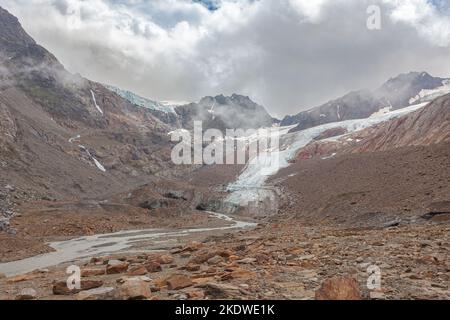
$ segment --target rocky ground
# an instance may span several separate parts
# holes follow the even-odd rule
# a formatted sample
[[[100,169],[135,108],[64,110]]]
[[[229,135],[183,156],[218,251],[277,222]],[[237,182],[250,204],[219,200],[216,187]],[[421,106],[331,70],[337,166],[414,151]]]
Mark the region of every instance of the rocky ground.
[[[173,299],[177,300],[192,299],[333,299],[450,299],[450,263],[448,256],[450,245],[450,227],[447,223],[437,222],[381,229],[353,229],[324,226],[309,226],[288,222],[263,224],[254,230],[208,237],[200,241],[195,241],[158,253],[145,253],[107,257],[95,257],[84,263],[79,263],[82,273],[81,290],[68,291],[66,284],[66,265],[0,280],[0,291],[5,299]],[[377,266],[381,272],[381,288],[376,290],[368,290],[369,269]]]

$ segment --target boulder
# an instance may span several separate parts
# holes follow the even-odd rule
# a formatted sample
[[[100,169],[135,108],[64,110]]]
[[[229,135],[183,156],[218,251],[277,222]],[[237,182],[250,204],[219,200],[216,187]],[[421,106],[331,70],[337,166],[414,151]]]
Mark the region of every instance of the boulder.
[[[208,259],[207,263],[210,265],[216,265],[221,263],[225,260],[220,256],[217,255],[213,257],[209,259]]]
[[[130,278],[125,280],[123,284],[119,287],[119,294],[120,298],[127,300],[145,300],[151,298],[152,295],[149,283],[139,278]]]
[[[155,258],[154,261],[162,265],[164,265],[171,264],[174,260],[174,258],[170,255],[162,255]]]
[[[70,295],[78,293],[82,291],[89,290],[101,287],[103,285],[103,281],[97,280],[82,280],[80,284],[80,289],[76,289],[70,290],[67,285],[67,281],[57,281],[53,283],[53,294],[56,295]]]
[[[37,298],[37,293],[35,289],[31,288],[25,288],[20,291],[20,293],[16,296],[16,300],[32,300]]]
[[[339,276],[328,279],[324,282],[319,290],[316,291],[315,296],[315,300],[361,300],[362,298],[360,290],[357,281],[351,277],[346,277]]]
[[[141,265],[135,265],[137,266],[130,267],[127,273],[127,275],[134,276],[142,276],[147,274],[148,272],[148,271],[145,266]]]
[[[169,290],[178,290],[183,289],[189,287],[193,285],[192,281],[188,276],[180,274],[175,274],[166,279],[166,283]]]
[[[77,294],[76,299],[79,300],[111,300],[115,299],[116,291],[116,289],[112,287],[104,287],[100,288],[97,288],[89,290],[83,291]]]
[[[108,274],[118,274],[126,272],[128,268],[129,264],[126,262],[125,262],[118,260],[110,260],[107,265],[106,272]]]
[[[153,261],[151,261],[145,265],[146,270],[150,273],[162,272],[162,267],[160,263]]]
[[[102,268],[93,268],[83,269],[81,272],[81,276],[83,277],[87,277],[104,275],[106,271],[104,267],[100,267]]]

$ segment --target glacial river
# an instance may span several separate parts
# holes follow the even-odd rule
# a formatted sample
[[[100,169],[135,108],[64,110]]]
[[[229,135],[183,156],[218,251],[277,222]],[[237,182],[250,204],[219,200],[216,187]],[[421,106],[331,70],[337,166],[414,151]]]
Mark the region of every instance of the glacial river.
[[[27,273],[36,270],[58,265],[64,263],[80,260],[96,256],[99,256],[121,252],[131,252],[133,246],[142,241],[152,241],[154,244],[170,242],[178,238],[192,234],[204,233],[213,231],[236,230],[256,227],[256,223],[238,221],[226,215],[218,213],[208,212],[211,216],[231,223],[231,225],[213,228],[201,228],[183,229],[174,231],[170,231],[158,229],[152,229],[128,231],[121,231],[116,233],[95,235],[76,238],[66,241],[54,242],[47,244],[56,251],[20,260],[0,264],[0,273],[4,273],[7,277]]]

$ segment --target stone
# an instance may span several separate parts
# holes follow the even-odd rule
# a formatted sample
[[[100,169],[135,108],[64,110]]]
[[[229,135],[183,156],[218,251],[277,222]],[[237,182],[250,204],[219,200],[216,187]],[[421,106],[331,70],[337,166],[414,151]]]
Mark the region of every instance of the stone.
[[[111,300],[115,299],[116,293],[116,289],[112,287],[102,287],[84,291],[82,291],[76,295],[76,299],[79,300]]]
[[[174,260],[174,258],[170,255],[161,255],[156,258],[155,261],[156,262],[162,265],[166,265],[171,264]]]
[[[104,275],[106,271],[104,267],[100,268],[93,268],[83,269],[81,272],[81,276],[83,277],[87,277]]]
[[[2,273],[0,273],[0,279],[2,279],[6,278],[6,275]]]
[[[185,266],[185,269],[190,272],[194,272],[199,271],[201,267],[200,266],[200,265],[190,263]]]
[[[245,259],[238,260],[237,263],[244,264],[252,264],[256,262],[258,260],[254,258],[243,258]]]
[[[370,293],[370,299],[375,300],[384,300],[385,298],[385,294],[383,292],[377,291],[373,291],[371,292]]]
[[[241,268],[238,268],[226,274],[221,277],[222,282],[223,281],[235,279],[247,280],[255,277],[256,275],[255,273]]]
[[[134,266],[129,269],[127,273],[127,275],[134,276],[142,276],[147,274],[148,272],[147,268],[145,266],[139,265],[138,266]]]
[[[32,300],[37,298],[37,293],[35,289],[31,288],[25,288],[20,291],[20,293],[16,296],[16,300]]]
[[[204,291],[200,290],[193,290],[195,291],[191,291],[187,292],[187,295],[188,299],[195,300],[201,300],[205,298],[205,294]]]
[[[360,300],[362,299],[359,287],[357,282],[354,278],[337,276],[329,279],[324,282],[319,290],[316,291],[315,296],[315,300]]]
[[[202,250],[198,252],[189,262],[195,264],[201,264],[206,262],[210,259],[217,255],[217,252],[214,252],[206,250]]]
[[[216,283],[215,282],[212,282],[201,285],[198,286],[203,289],[204,289],[205,295],[206,295],[213,298],[214,299],[225,299],[231,296],[236,294],[240,294],[240,288],[232,285]]]
[[[192,252],[200,250],[203,246],[203,244],[199,242],[195,241],[192,241],[186,246],[182,249],[182,252],[186,252],[187,251]]]
[[[119,295],[122,299],[129,300],[143,300],[150,299],[152,295],[149,283],[138,278],[129,278],[120,286],[119,291]]]
[[[151,261],[145,265],[145,267],[149,273],[153,273],[160,272],[162,271],[162,267],[160,263],[153,261]]]
[[[166,283],[169,290],[178,290],[183,289],[189,287],[193,285],[192,281],[188,276],[180,274],[176,274],[171,276],[166,279]]]
[[[217,255],[213,257],[209,259],[208,259],[207,263],[210,265],[215,265],[219,264],[224,261],[222,257]]]
[[[25,281],[32,280],[38,277],[37,275],[33,274],[22,274],[24,275],[20,275],[8,278],[7,281],[7,283],[14,283],[21,282]]]
[[[126,272],[128,268],[129,264],[126,262],[121,261],[117,260],[110,260],[107,265],[106,272],[108,274],[118,274]]]
[[[99,280],[82,280],[80,284],[80,289],[76,289],[70,290],[67,285],[67,281],[57,281],[53,283],[53,288],[52,288],[54,296],[55,295],[70,295],[78,293],[82,291],[89,290],[101,287],[103,285],[103,281]]]

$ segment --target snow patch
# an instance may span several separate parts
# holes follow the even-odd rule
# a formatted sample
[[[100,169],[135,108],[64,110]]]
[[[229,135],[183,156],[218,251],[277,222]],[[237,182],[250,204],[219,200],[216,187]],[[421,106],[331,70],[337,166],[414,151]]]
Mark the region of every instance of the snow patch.
[[[409,103],[412,104],[427,102],[429,102],[439,97],[450,93],[450,79],[447,79],[442,81],[442,86],[438,87],[434,89],[425,89],[421,90],[419,94],[409,100]]]
[[[92,99],[96,108],[102,115],[104,114],[102,110],[98,105],[96,101],[96,98],[94,93],[93,90],[90,90],[92,97]]]
[[[100,171],[105,172],[106,172],[106,170],[104,166],[94,157],[92,155],[86,147],[82,145],[79,145],[79,149],[80,148],[86,152],[88,156],[92,159],[95,165]]]

